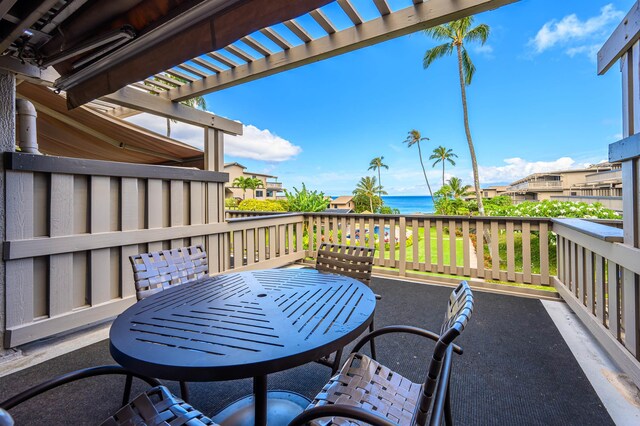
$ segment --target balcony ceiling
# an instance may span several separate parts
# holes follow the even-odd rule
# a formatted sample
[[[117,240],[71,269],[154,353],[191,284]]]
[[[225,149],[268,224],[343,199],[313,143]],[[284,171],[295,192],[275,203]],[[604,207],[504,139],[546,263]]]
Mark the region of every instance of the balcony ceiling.
[[[203,152],[189,145],[162,136],[122,120],[105,115],[86,107],[81,107],[68,111],[63,97],[55,94],[52,90],[39,85],[23,82],[17,87],[17,96],[32,102],[38,111],[37,126],[39,148],[41,152],[51,155],[89,159],[139,163],[188,166],[203,168]]]
[[[322,7],[335,1],[329,0],[207,0],[42,0],[27,2],[0,0],[0,51],[4,55],[44,69],[54,68],[61,75],[54,83],[58,89],[67,91],[68,107],[75,107],[115,92],[128,85],[172,101],[180,101],[304,65],[469,15],[496,8],[517,0],[467,0],[463,2],[452,0],[406,0],[407,7],[393,11],[386,0],[373,0],[378,16],[366,21],[349,0],[337,0],[338,10],[348,18],[349,26],[340,29]],[[322,34],[302,26],[315,21]],[[114,107],[113,114],[131,113]],[[293,35],[284,37],[282,25]]]

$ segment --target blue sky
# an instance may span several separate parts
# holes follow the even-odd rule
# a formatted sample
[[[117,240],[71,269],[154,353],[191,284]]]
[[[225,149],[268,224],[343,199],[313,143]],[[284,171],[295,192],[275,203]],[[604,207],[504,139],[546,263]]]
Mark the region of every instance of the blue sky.
[[[423,154],[426,158],[438,144],[453,149],[459,156],[456,167],[447,169],[447,176],[458,176],[471,185],[471,166],[464,132],[456,62],[453,57],[441,59],[426,71],[421,67],[424,51],[437,44],[422,33],[416,33],[347,54],[218,92],[206,96],[208,111],[245,123],[245,137],[227,139],[225,161],[238,161],[252,171],[277,175],[287,188],[300,187],[301,183],[331,195],[350,194],[360,177],[373,174],[367,168],[372,157],[383,156],[390,170],[383,170],[382,183],[390,195],[426,195],[426,189],[415,147],[409,149],[403,143],[408,131],[415,128],[431,140],[423,143]],[[468,50],[478,70],[468,90],[470,122],[478,159],[482,186],[511,182],[532,172],[577,167],[606,160],[608,144],[621,138],[621,81],[618,67],[614,67],[604,76],[597,76],[595,58],[597,50],[635,2],[631,0],[525,0],[476,16],[476,22],[491,26],[491,34],[485,47],[469,45]],[[201,131],[178,125],[174,134],[176,138],[200,145]],[[355,4],[365,18],[374,17],[375,10],[370,0],[354,0]],[[333,4],[322,9],[342,28],[346,17]],[[441,170],[427,162],[428,175],[435,189],[441,185]],[[409,6],[410,0],[392,0],[388,2],[394,11]],[[163,122],[152,124],[141,116],[131,120],[162,131]]]

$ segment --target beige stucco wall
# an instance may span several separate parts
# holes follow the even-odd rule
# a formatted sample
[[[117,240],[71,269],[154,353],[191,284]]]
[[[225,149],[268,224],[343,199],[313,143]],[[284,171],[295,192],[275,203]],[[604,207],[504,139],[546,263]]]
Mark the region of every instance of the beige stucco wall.
[[[272,190],[272,196],[267,197],[267,177],[264,175],[250,173],[238,165],[233,164],[224,167],[225,172],[229,173],[229,181],[226,186],[230,191],[234,195],[226,194],[227,198],[233,197],[240,198],[249,199],[253,198],[260,200],[273,199],[277,199],[277,192]],[[240,176],[251,178],[257,178],[261,180],[264,187],[256,189],[254,198],[254,191],[249,188],[244,195],[242,189],[233,187],[233,181]]]

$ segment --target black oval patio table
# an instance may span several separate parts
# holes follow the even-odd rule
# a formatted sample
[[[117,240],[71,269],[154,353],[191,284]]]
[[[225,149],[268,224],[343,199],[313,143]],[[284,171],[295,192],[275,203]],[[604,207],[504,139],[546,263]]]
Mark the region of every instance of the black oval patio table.
[[[131,306],[114,321],[110,331],[110,352],[117,363],[138,373],[162,379],[186,381],[218,381],[253,377],[253,395],[236,402],[222,411],[214,420],[224,425],[258,425],[286,423],[305,407],[309,400],[297,394],[286,392],[267,392],[267,375],[313,361],[330,354],[349,343],[366,330],[373,317],[376,302],[374,293],[363,283],[347,277],[319,272],[312,269],[273,269],[219,275],[175,287],[153,295]]]

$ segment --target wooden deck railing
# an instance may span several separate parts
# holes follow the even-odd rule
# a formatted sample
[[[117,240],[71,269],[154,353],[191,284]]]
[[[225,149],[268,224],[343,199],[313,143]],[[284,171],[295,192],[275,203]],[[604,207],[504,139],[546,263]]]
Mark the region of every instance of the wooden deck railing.
[[[272,215],[225,221],[222,200],[227,174],[174,167],[149,166],[5,152],[7,198],[6,203],[6,234],[3,253],[6,271],[6,328],[4,347],[12,347],[117,315],[136,301],[129,256],[138,253],[205,243],[208,252],[211,273],[280,266],[303,258],[302,238],[303,216],[299,214]]]
[[[285,213],[287,214],[266,215],[248,218],[228,219],[228,229],[224,234],[225,241],[229,241],[229,248],[225,255],[225,272],[231,270],[237,271],[241,270],[273,268],[282,266],[302,259],[306,256],[303,247],[303,231],[304,215],[297,213]]]
[[[308,240],[309,256],[313,256],[321,243],[325,241],[340,244],[376,247],[375,265],[383,267],[396,268],[401,276],[407,276],[413,273],[427,272],[521,283],[548,285],[550,273],[555,273],[555,247],[549,247],[550,220],[541,218],[467,217],[451,216],[336,214],[319,213],[305,215],[306,227],[309,232]],[[484,241],[483,235],[489,235],[490,246]]]
[[[554,280],[554,285],[560,294],[592,332],[621,366],[626,366],[625,371],[635,374],[634,381],[640,380],[640,349],[640,322],[636,283],[640,274],[640,249],[624,244],[623,230],[610,226],[578,219],[555,219],[553,225],[553,230],[557,234],[558,258],[558,273]],[[614,350],[617,344],[623,345],[625,351]]]

